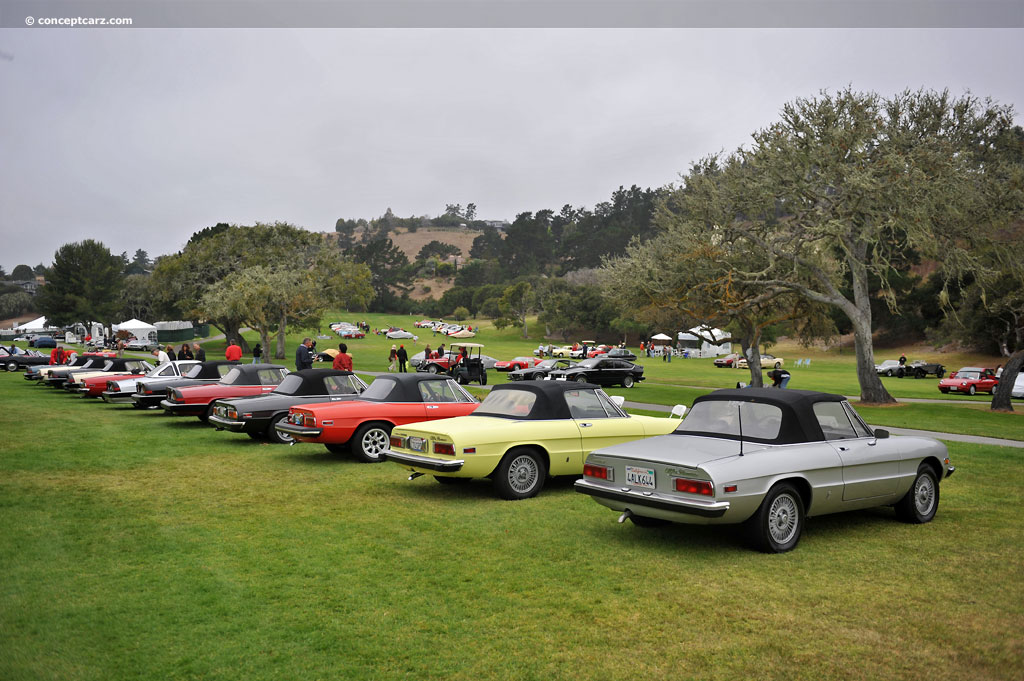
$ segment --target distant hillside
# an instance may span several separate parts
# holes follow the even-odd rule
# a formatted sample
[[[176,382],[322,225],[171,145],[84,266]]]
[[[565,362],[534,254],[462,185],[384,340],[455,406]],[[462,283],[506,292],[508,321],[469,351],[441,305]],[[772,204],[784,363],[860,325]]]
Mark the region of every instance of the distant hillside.
[[[461,262],[467,259],[474,239],[482,233],[481,231],[466,229],[445,229],[421,228],[414,232],[409,232],[403,229],[389,234],[394,244],[401,249],[411,261],[415,259],[422,247],[434,240],[453,245],[462,250]]]

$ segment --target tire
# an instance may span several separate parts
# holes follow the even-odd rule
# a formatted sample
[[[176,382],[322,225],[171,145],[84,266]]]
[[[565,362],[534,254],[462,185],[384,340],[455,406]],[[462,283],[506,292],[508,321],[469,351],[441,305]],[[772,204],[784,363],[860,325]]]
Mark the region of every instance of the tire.
[[[623,387],[628,389],[634,387],[634,380],[632,376],[627,375],[624,378],[622,383]]]
[[[940,368],[936,373],[936,375],[940,380],[944,377],[945,373],[944,369]]]
[[[456,382],[461,385],[463,385],[467,383],[467,382],[461,374],[460,374],[456,376]]]
[[[440,370],[439,366],[435,364],[429,364],[426,369],[429,373],[433,374],[437,374],[441,371]]]
[[[893,371],[890,369],[888,369],[885,375],[888,377],[892,377],[893,375]]]
[[[487,376],[486,371],[485,371],[481,373],[480,380],[480,385],[487,385]]]
[[[14,372],[18,370],[18,366],[17,362],[11,361],[6,364],[6,370],[9,372]]]
[[[926,374],[923,370],[919,369],[915,371],[914,376],[915,379],[919,379],[924,378]]]
[[[326,449],[333,454],[347,454],[350,450],[348,444],[325,444]]]
[[[202,414],[198,416],[199,420],[204,423],[209,423],[209,418],[213,415],[214,411],[214,404],[211,402],[206,409]]]
[[[976,394],[976,388],[973,384],[969,386],[968,390],[968,394],[972,396]]]
[[[468,484],[472,478],[463,477],[433,476],[438,483],[448,486],[458,486]]]
[[[502,498],[508,500],[519,500],[536,496],[542,489],[546,480],[547,472],[546,462],[535,451],[523,448],[514,448],[505,455],[493,475],[493,483],[498,494]]]
[[[289,445],[294,443],[295,439],[290,435],[286,433],[282,433],[276,429],[276,425],[287,418],[288,414],[285,412],[278,415],[272,419],[265,433],[260,434],[264,436],[272,443]]]
[[[360,461],[370,463],[379,463],[385,460],[382,456],[382,452],[389,447],[389,439],[392,428],[391,424],[379,422],[362,424],[356,431],[350,443],[352,454]]]
[[[932,467],[922,463],[918,469],[916,477],[911,487],[901,500],[895,504],[896,516],[904,522],[915,524],[923,524],[931,521],[937,511],[940,496],[939,486],[935,472]]]
[[[777,369],[781,368],[782,364],[781,362],[776,362],[774,366],[775,369]]]
[[[949,393],[949,389],[947,388],[940,388],[940,392],[944,394],[948,394]]]
[[[576,382],[581,383],[587,383],[588,381],[587,377],[585,375],[581,374],[576,378]]]
[[[671,524],[670,521],[664,519],[635,515],[630,515],[629,519],[635,526],[647,528],[662,527]]]
[[[748,531],[750,539],[755,548],[766,553],[780,553],[789,551],[796,547],[802,533],[804,521],[804,508],[802,498],[794,486],[786,481],[773,486],[768,492],[757,511],[748,522]]]
[[[901,368],[897,370],[897,377],[901,379],[905,377],[906,373],[904,369],[901,366]]]

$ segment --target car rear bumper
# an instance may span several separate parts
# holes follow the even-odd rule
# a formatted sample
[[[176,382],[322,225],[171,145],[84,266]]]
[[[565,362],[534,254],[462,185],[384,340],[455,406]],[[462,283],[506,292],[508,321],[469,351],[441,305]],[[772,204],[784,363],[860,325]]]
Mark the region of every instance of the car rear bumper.
[[[946,472],[944,477],[947,478],[951,476],[955,471],[956,470],[955,466],[949,465],[948,464],[946,471]]]
[[[691,515],[706,518],[721,518],[730,509],[730,502],[723,502],[688,500],[669,497],[652,492],[629,488],[621,488],[613,489],[590,482],[584,478],[576,481],[574,486],[575,491],[598,498],[622,504],[624,508],[650,508],[685,515]]]
[[[101,396],[104,401],[113,404],[121,404],[133,402],[133,397],[134,393],[104,391]]]
[[[205,412],[208,405],[204,404],[194,404],[173,402],[167,399],[164,399],[159,402],[159,406],[169,413],[176,415],[200,415]]]
[[[246,430],[246,426],[251,422],[242,421],[220,416],[214,414],[209,417],[209,423],[219,429],[228,430],[232,432],[242,432]]]
[[[412,467],[425,469],[440,472],[458,472],[464,467],[465,460],[443,460],[412,454],[395,452],[391,450],[385,450],[381,455],[387,460]]]
[[[281,422],[274,427],[279,431],[295,437],[317,438],[324,432],[322,428],[302,426],[295,424]]]

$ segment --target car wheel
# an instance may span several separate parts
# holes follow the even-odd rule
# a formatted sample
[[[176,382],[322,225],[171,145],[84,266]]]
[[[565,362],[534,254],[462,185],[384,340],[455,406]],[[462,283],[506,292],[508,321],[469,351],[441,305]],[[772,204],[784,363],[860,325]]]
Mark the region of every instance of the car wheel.
[[[886,371],[886,376],[888,377],[892,377],[893,375],[893,371],[890,369]]]
[[[283,412],[272,419],[265,433],[266,438],[273,443],[284,444],[293,444],[296,440],[289,434],[281,432],[276,429],[276,425],[286,419],[288,414]]]
[[[905,369],[901,368],[897,370],[897,377],[901,379],[905,377]]]
[[[17,363],[13,361],[11,361],[6,364],[6,370],[9,372],[13,372],[17,371],[18,367]]]
[[[631,514],[629,519],[635,526],[647,528],[660,527],[671,524],[668,520]]]
[[[976,388],[973,384],[969,386],[968,390],[968,394],[971,395],[975,395],[976,393]]]
[[[352,452],[358,460],[369,463],[376,463],[384,461],[382,454],[389,446],[389,441],[392,425],[384,423],[367,423],[359,427],[352,439],[351,444]]]
[[[777,369],[781,368],[782,364],[781,362],[776,362],[774,366],[775,369]]]
[[[204,423],[209,423],[209,418],[213,415],[214,411],[214,404],[211,402],[206,409],[202,414],[198,416],[199,420]]]
[[[925,373],[923,369],[919,369],[914,371],[914,378],[916,379],[920,379],[925,377]]]
[[[945,373],[944,369],[940,368],[936,373],[936,375],[940,380],[944,377]]]
[[[438,374],[440,370],[438,365],[434,364],[430,364],[427,368],[427,371],[432,374]]]
[[[632,376],[627,376],[624,377],[622,384],[624,388],[632,388],[634,385],[634,380]]]
[[[433,476],[438,483],[451,486],[468,484],[471,480],[471,478],[465,477],[434,476]]]
[[[768,553],[779,553],[791,550],[796,546],[801,536],[804,519],[804,511],[802,499],[794,486],[782,481],[771,488],[753,517],[748,522],[751,541],[758,550]]]
[[[507,452],[494,473],[493,481],[498,494],[501,498],[509,500],[518,500],[532,497],[539,493],[544,485],[547,473],[546,465],[542,458],[534,451],[522,448],[517,448]]]
[[[576,378],[576,382],[581,383],[587,383],[588,381],[586,376],[582,374]]]
[[[918,469],[916,477],[910,489],[895,506],[897,517],[904,522],[918,524],[930,522],[936,513],[939,502],[939,487],[934,469],[926,464],[921,464]]]
[[[351,450],[347,444],[326,444],[325,442],[325,446],[328,451],[333,454],[346,454]]]
[[[949,393],[949,389],[947,388],[940,388],[940,392],[944,394],[948,394]]]
[[[480,384],[482,385],[486,385],[487,383],[487,376],[486,372],[482,372],[480,378]]]

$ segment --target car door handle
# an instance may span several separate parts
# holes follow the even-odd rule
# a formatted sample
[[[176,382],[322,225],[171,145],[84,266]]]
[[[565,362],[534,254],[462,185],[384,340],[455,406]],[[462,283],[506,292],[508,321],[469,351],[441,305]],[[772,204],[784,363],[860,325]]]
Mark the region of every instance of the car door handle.
[[[579,426],[582,427],[590,427],[594,424],[587,422],[582,422],[584,423],[579,423]]]
[[[845,446],[840,446],[837,448],[841,451],[848,451],[849,448]]]
[[[436,405],[427,405],[426,408],[429,409],[437,409],[440,408]]]

